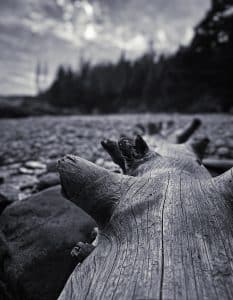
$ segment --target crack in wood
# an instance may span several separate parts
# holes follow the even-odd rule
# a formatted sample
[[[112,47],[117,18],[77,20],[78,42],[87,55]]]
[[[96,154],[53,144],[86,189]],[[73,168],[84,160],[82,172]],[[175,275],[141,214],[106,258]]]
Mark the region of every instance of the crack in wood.
[[[168,172],[168,180],[165,192],[164,199],[162,206],[162,212],[161,217],[162,215],[161,226],[161,269],[160,284],[159,299],[162,300],[163,296],[163,292],[164,274],[164,213],[165,205],[167,194],[168,189],[170,180],[170,175]]]

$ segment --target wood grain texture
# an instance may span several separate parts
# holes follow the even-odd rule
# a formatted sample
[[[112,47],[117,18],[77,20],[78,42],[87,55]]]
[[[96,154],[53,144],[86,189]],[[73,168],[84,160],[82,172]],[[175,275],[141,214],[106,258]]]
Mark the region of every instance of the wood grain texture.
[[[233,195],[232,170],[214,179],[205,168],[197,159],[195,153],[191,151],[187,144],[174,145],[161,140],[156,149],[151,152],[131,170],[136,177],[121,175],[126,185],[121,185],[121,193],[110,219],[104,228],[100,231],[99,242],[96,248],[86,260],[74,270],[58,300],[107,299],[165,299],[233,299],[233,218],[232,205]]]

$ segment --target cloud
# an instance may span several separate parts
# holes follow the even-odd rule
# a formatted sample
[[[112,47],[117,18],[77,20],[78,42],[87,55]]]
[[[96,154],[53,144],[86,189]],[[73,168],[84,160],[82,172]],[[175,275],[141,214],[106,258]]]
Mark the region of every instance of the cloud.
[[[76,7],[81,8],[82,8],[88,17],[93,17],[94,15],[94,6],[87,1],[76,1],[75,4]]]
[[[84,32],[84,38],[87,40],[94,40],[96,39],[98,35],[94,25],[92,24],[88,24]]]
[[[193,28],[204,15],[210,4],[210,0],[206,1],[200,0],[121,0],[56,0],[52,1],[42,0],[9,0],[0,2],[0,71],[6,75],[4,81],[0,82],[0,94],[12,92],[20,93],[28,88],[28,93],[35,93],[35,86],[33,76],[27,74],[33,74],[36,63],[40,61],[48,63],[50,72],[48,78],[50,83],[59,64],[68,64],[76,68],[81,55],[95,62],[117,60],[121,51],[125,51],[127,56],[132,59],[140,55],[147,50],[149,41],[153,40],[157,53],[176,51],[179,45],[187,45],[193,37]],[[16,68],[21,75],[22,81],[14,71]]]

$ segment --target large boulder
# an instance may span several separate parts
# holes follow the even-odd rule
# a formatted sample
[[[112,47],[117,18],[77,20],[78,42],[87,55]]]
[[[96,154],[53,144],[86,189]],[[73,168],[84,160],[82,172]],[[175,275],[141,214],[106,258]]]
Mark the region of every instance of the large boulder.
[[[78,241],[91,242],[93,238],[91,233],[96,224],[90,217],[74,204],[63,198],[60,192],[60,186],[56,186],[39,193],[19,202],[16,202],[6,208],[0,217],[0,227],[5,240],[9,249],[9,255],[4,255],[0,260],[3,261],[3,273],[4,281],[14,295],[14,299],[27,300],[52,300],[57,298],[70,274],[73,270],[77,263],[76,259],[69,254]]]
[[[9,257],[10,253],[5,237],[0,230],[0,299],[3,300],[14,300],[14,295],[13,297],[11,289],[7,283],[4,272],[4,264],[7,258]]]

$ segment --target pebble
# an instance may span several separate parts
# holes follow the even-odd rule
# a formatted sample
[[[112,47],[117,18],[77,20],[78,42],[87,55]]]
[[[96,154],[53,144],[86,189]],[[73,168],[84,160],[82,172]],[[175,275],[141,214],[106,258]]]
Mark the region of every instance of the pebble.
[[[102,158],[98,158],[95,162],[97,165],[102,166],[104,165],[104,159]]]
[[[0,186],[0,193],[1,197],[3,197],[8,201],[13,202],[19,200],[18,193],[19,195],[19,189],[17,188],[12,184],[9,184],[5,183],[1,185]]]
[[[49,158],[57,158],[59,156],[57,151],[55,150],[51,150],[48,155]]]
[[[19,170],[20,173],[23,174],[29,174],[33,175],[34,174],[34,170],[23,167],[20,167]]]
[[[222,139],[217,139],[215,142],[215,146],[218,147],[224,147],[225,145],[225,141]]]
[[[10,177],[6,179],[6,183],[14,185],[17,189],[22,190],[27,189],[25,188],[30,188],[37,184],[38,182],[37,176],[33,175],[34,176],[26,174],[20,175],[18,173],[18,175]]]
[[[31,189],[25,189],[25,190],[20,192],[18,196],[19,197],[19,201],[23,200],[29,197],[29,195],[30,197],[32,193]]]
[[[230,150],[228,148],[224,147],[221,147],[217,149],[217,154],[221,157],[229,157],[230,153]]]
[[[46,165],[38,161],[29,161],[25,163],[25,167],[31,169],[45,169],[46,167]]]
[[[46,165],[47,171],[47,172],[51,173],[49,172],[56,172],[57,170],[57,163],[58,159],[55,159],[47,161]]]
[[[227,142],[228,147],[232,149],[233,149],[233,139],[229,139]]]
[[[230,131],[226,131],[228,132],[225,132],[224,136],[228,138],[233,138],[233,133]]]
[[[18,174],[18,169],[14,169],[10,168],[10,165],[9,167],[3,166],[5,167],[1,167],[0,170],[0,177],[3,178],[3,181],[7,180],[5,179],[11,176],[13,176],[17,174]]]

